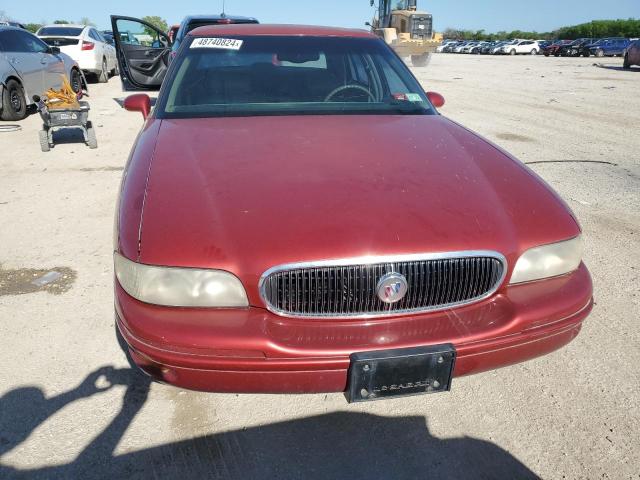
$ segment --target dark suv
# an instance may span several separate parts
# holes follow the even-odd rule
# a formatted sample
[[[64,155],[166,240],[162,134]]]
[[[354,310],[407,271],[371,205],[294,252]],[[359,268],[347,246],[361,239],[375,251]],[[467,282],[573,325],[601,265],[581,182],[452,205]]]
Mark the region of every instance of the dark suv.
[[[188,16],[183,19],[173,41],[172,50],[174,56],[182,42],[182,41],[189,32],[199,27],[211,25],[245,24],[257,24],[260,22],[256,19],[251,17],[216,15],[194,15],[192,16]]]
[[[581,38],[576,40],[569,44],[563,45],[560,47],[559,52],[561,56],[565,56],[576,57],[583,56],[588,57],[590,53],[589,47],[594,44],[595,39],[591,38]]]

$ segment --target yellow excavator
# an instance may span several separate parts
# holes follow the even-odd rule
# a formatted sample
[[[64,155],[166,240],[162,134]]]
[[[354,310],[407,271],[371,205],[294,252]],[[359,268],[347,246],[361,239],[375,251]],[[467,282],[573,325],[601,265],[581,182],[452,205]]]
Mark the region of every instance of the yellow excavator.
[[[381,37],[403,58],[410,57],[413,65],[417,67],[426,66],[431,55],[442,42],[442,35],[433,32],[433,15],[417,9],[417,0],[378,0],[378,9],[375,17],[370,25],[373,32]],[[375,0],[370,0],[371,7],[375,6]]]

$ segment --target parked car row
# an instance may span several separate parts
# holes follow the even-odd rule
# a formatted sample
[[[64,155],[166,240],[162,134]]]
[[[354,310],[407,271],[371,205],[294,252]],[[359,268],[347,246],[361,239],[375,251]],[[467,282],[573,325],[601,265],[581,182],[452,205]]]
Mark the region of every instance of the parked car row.
[[[577,57],[581,56],[586,57],[594,56],[598,57],[611,56],[623,56],[625,52],[629,47],[633,40],[626,38],[616,37],[614,38],[595,39],[591,38],[582,38],[574,40],[559,40],[546,47],[542,52],[545,56],[566,57]]]
[[[436,51],[443,53],[454,53],[508,55],[528,54],[533,55],[541,54],[546,56],[565,57],[584,57],[625,56],[627,50],[635,40],[621,37],[599,39],[589,38],[582,38],[574,40],[558,40],[553,42],[542,40],[529,40],[519,39],[489,42],[483,41],[460,41],[446,40]]]
[[[438,47],[437,51],[443,53],[458,53],[481,54],[494,54],[513,55],[524,54],[535,55],[539,54],[542,48],[541,41],[518,39],[497,42],[476,41],[452,41],[444,42],[442,46]]]

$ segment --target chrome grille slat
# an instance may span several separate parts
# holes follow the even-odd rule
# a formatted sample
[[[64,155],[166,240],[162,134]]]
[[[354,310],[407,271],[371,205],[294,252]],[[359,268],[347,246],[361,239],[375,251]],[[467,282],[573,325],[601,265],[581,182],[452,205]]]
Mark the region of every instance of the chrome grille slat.
[[[266,272],[261,279],[260,292],[269,310],[285,316],[335,318],[390,316],[451,308],[483,299],[495,292],[502,282],[506,273],[506,261],[503,256],[494,252],[460,252],[451,254],[395,257],[399,260],[371,259],[359,263],[356,259],[332,262],[304,263],[277,267]],[[390,272],[401,273],[407,280],[408,288],[406,296],[396,304],[386,304],[378,298],[376,288],[380,278]]]

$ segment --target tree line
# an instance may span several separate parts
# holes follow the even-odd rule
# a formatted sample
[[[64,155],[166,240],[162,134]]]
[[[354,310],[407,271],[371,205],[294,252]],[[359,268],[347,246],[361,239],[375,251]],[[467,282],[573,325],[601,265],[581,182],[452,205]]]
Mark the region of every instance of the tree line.
[[[519,38],[542,39],[550,40],[565,39],[616,37],[640,38],[640,19],[631,19],[607,20],[598,20],[573,26],[563,27],[551,32],[544,32],[515,30],[510,32],[502,31],[495,33],[488,33],[484,30],[462,30],[451,28],[446,29],[443,33],[445,39],[492,41]]]
[[[158,28],[163,32],[167,32],[169,27],[166,20],[158,16],[146,16],[141,19]],[[57,19],[50,23],[53,24],[75,24],[87,26],[96,26],[88,17],[83,17],[77,22],[64,19]],[[44,25],[49,23],[43,20],[39,23],[28,23],[24,24],[25,28],[32,33],[36,32]],[[12,17],[7,14],[4,10],[0,10],[0,21],[15,21]],[[150,29],[148,33],[153,33]]]

